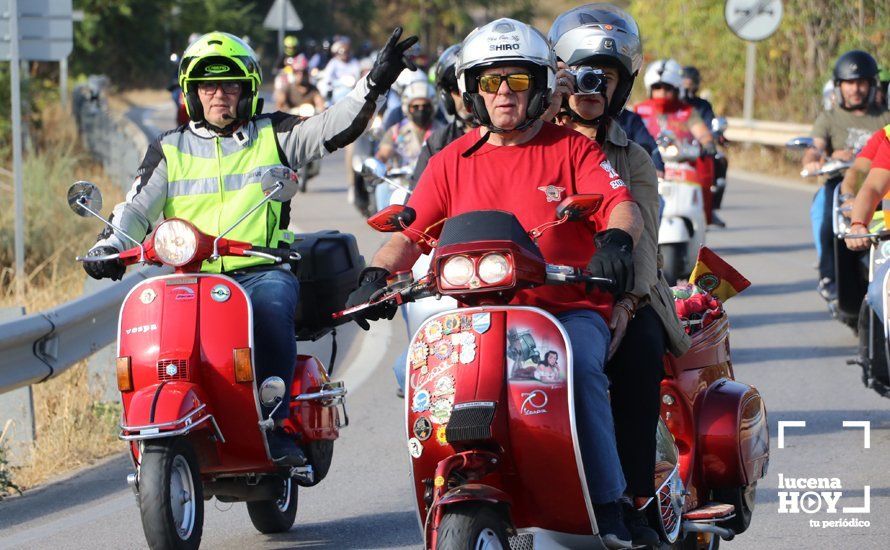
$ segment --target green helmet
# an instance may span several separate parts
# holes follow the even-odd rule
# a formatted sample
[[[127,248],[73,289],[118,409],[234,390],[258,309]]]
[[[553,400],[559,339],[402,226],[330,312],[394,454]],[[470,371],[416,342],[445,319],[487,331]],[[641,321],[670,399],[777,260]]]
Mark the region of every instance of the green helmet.
[[[218,81],[235,80],[244,82],[242,94],[237,105],[236,119],[247,120],[256,114],[262,108],[258,92],[262,82],[261,69],[256,55],[252,48],[241,39],[228,33],[215,31],[204,35],[187,48],[180,63],[179,70],[179,84],[186,97],[186,109],[191,119],[197,122],[204,121],[203,109],[197,94],[197,83],[201,81]]]

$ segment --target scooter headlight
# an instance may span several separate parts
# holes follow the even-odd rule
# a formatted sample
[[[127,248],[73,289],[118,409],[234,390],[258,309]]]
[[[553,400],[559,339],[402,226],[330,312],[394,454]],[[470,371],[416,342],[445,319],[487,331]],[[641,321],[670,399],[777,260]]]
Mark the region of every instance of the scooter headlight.
[[[173,219],[165,221],[159,225],[154,234],[154,250],[158,257],[163,263],[176,267],[182,266],[190,263],[196,254],[198,237],[194,228],[188,223],[182,220]]]
[[[449,285],[457,287],[466,286],[474,276],[474,266],[472,261],[465,256],[455,256],[446,260],[442,268],[442,276]]]
[[[478,270],[479,278],[485,283],[491,285],[499,283],[506,279],[510,272],[510,263],[504,255],[499,253],[492,253],[484,256],[479,263]]]

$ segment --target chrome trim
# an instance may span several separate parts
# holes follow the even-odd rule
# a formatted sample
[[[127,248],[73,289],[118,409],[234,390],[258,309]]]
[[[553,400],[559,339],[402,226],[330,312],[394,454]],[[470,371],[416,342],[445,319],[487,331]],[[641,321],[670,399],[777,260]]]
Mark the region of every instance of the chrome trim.
[[[724,540],[732,540],[735,535],[734,531],[730,529],[716,526],[716,525],[696,523],[686,521],[682,521],[682,529],[684,532],[711,533],[718,536]]]
[[[300,394],[291,398],[292,403],[293,402],[314,400],[323,399],[341,399],[347,395],[347,390],[344,385],[340,387],[327,389],[323,389],[317,392]]]
[[[130,426],[120,425],[121,431],[118,437],[122,440],[127,441],[133,441],[153,439],[182,435],[190,432],[193,428],[202,424],[209,420],[220,442],[225,443],[225,439],[213,415],[208,414],[193,422],[190,419],[206,408],[206,404],[202,404],[185,416],[173,421],[161,423],[136,426]],[[161,431],[162,428],[174,426],[183,423],[187,424],[180,429],[167,431]],[[143,434],[147,430],[158,430],[154,433]],[[126,434],[123,432],[140,432],[135,434]]]
[[[185,416],[172,421],[161,423],[133,426],[129,426],[121,424],[120,427],[122,431],[141,431],[147,429],[162,428],[176,425],[187,421],[201,411],[206,408],[206,404],[201,404],[200,406],[193,410]]]
[[[173,437],[186,434],[192,430],[193,428],[202,424],[212,417],[208,415],[189,425],[176,430],[164,431],[148,434],[141,434],[126,435],[122,432],[118,437],[122,440],[127,441],[158,439],[169,437]]]

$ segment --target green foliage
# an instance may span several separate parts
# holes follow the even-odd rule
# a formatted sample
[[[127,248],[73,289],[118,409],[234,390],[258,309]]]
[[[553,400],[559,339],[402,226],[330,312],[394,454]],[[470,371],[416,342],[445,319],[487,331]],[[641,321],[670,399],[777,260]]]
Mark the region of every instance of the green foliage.
[[[821,108],[821,87],[830,76],[834,61],[842,53],[855,48],[864,49],[886,64],[890,58],[890,45],[886,33],[890,25],[890,5],[884,0],[863,0],[859,2],[844,0],[785,0],[782,24],[773,36],[757,44],[757,82],[755,90],[755,117],[771,120],[790,120],[811,121]],[[724,19],[724,3],[711,0],[631,0],[629,8],[641,28],[646,62],[665,57],[673,57],[683,65],[694,64],[702,71],[703,88],[711,90],[715,109],[719,112],[740,116],[743,102],[746,43],[729,31]],[[642,98],[642,78],[638,78],[636,94]]]

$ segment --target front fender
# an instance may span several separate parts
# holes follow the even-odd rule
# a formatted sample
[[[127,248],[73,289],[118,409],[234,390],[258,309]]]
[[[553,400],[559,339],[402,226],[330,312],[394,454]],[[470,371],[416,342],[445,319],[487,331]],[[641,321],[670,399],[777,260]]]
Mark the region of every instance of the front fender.
[[[124,424],[125,429],[130,426],[143,426],[155,424],[169,424],[183,418],[206,402],[200,395],[200,389],[196,384],[182,381],[175,381],[155,384],[141,388],[134,393],[125,412]]]
[[[483,502],[498,505],[510,506],[513,503],[511,497],[503,491],[494,487],[488,485],[471,483],[461,485],[450,490],[443,495],[436,504],[436,508],[446,507],[450,505],[467,502]]]

